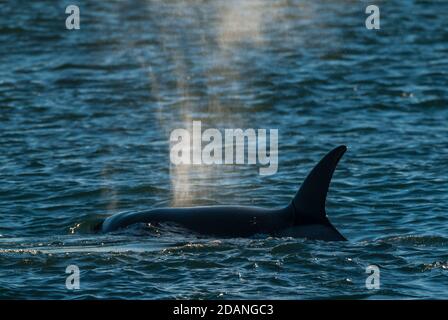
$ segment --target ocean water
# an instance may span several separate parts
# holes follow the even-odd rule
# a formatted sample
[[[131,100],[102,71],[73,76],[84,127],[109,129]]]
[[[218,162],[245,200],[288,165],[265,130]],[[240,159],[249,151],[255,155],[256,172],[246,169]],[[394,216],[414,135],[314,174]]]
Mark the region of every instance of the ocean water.
[[[366,30],[364,9],[370,3],[358,1],[190,1],[75,1],[80,9],[80,30],[65,29],[65,8],[71,2],[1,1],[0,22],[0,298],[25,299],[73,299],[94,298],[153,299],[177,298],[200,299],[317,299],[328,298],[393,299],[448,298],[448,20],[448,1],[379,1],[381,30]],[[349,148],[335,172],[327,200],[327,210],[330,220],[350,241],[338,243],[258,236],[247,239],[206,238],[167,228],[154,233],[139,225],[113,234],[95,233],[94,225],[116,212],[144,210],[157,207],[232,204],[278,207],[288,204],[312,166],[331,148],[345,143]],[[256,128],[279,129],[279,166],[276,175],[261,176],[256,165],[175,166],[170,164],[170,131],[187,127],[199,119],[205,128]],[[66,289],[66,266],[77,265],[80,271],[80,290]],[[365,285],[368,265],[380,267],[380,289],[368,290]]]

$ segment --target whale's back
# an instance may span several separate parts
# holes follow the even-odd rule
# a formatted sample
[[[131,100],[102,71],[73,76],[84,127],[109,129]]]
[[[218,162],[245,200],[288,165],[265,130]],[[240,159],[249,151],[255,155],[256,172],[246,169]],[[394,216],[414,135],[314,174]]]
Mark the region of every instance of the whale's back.
[[[154,224],[165,223],[173,223],[186,228],[197,233],[218,236],[233,237],[244,237],[256,234],[273,234],[283,229],[293,225],[293,217],[287,209],[275,210],[255,207],[235,206],[205,206],[203,207],[171,208],[164,208],[156,209],[140,212],[125,212],[113,215],[104,221],[102,227],[102,232],[111,232],[128,226],[137,223],[150,223]]]

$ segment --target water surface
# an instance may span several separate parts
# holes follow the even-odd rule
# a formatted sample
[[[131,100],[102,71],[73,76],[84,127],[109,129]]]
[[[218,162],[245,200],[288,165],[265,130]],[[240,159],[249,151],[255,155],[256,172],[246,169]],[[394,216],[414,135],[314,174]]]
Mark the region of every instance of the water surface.
[[[80,1],[81,30],[65,30],[65,6],[70,3],[2,1],[0,17],[0,298],[96,298],[291,299],[346,298],[377,299],[448,298],[448,200],[447,187],[448,125],[448,43],[447,2],[398,1],[381,3],[381,30],[367,30],[364,24],[366,3],[356,1],[179,1]],[[96,234],[91,229],[101,219],[118,212],[168,206],[234,204],[276,207],[287,205],[312,166],[327,152],[341,143],[350,147],[335,173],[327,201],[327,211],[332,222],[350,241],[341,244],[262,236],[249,239],[202,238],[168,229],[156,234],[138,226],[115,234]],[[192,120],[200,120],[206,128],[275,128],[279,130],[279,167],[276,175],[260,176],[257,166],[171,166],[169,159],[169,136],[172,129],[190,126]],[[75,263],[81,270],[81,290],[70,291],[65,288],[65,267]],[[374,264],[381,268],[381,289],[365,289],[366,267]]]

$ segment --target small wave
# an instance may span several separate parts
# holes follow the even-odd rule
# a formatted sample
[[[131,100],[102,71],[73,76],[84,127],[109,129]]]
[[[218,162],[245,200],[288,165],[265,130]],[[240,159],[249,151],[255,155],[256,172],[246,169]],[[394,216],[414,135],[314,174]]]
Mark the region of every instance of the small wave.
[[[212,240],[208,242],[201,242],[195,243],[191,242],[184,244],[179,245],[168,248],[162,250],[163,253],[173,253],[180,252],[184,253],[189,252],[193,253],[212,251],[216,252],[217,251],[223,251],[231,249],[232,247],[228,245],[223,244],[223,242],[219,240]]]
[[[282,254],[295,253],[299,252],[305,248],[304,244],[299,242],[293,242],[295,243],[290,243],[280,244],[272,248],[271,253],[274,254]]]
[[[427,236],[409,235],[404,236],[392,236],[384,238],[378,240],[378,242],[391,244],[408,245],[413,245],[424,246],[435,245],[442,246],[448,244],[448,238],[440,236],[433,236],[425,235]]]
[[[448,261],[438,261],[431,263],[427,263],[420,266],[422,272],[429,271],[436,269],[445,270],[445,271],[448,270]]]
[[[10,253],[15,254],[29,254],[36,255],[43,252],[41,250],[31,249],[0,249],[0,254],[6,254]]]

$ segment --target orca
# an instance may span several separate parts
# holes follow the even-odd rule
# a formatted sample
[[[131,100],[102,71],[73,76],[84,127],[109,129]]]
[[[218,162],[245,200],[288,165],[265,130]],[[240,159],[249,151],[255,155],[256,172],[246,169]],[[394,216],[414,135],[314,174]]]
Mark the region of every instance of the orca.
[[[277,237],[288,237],[303,238],[311,240],[336,241],[345,241],[346,239],[330,222],[326,213],[325,204],[330,182],[338,162],[347,149],[344,145],[337,147],[324,156],[308,175],[293,199],[287,206],[279,209],[271,209],[255,207],[233,206],[210,206],[179,208],[160,208],[139,212],[124,212],[113,215],[104,220],[101,227],[102,232],[110,232],[127,227],[133,224],[140,223],[155,225],[162,223],[173,223],[201,235],[221,237],[248,237],[260,234],[265,234]]]

